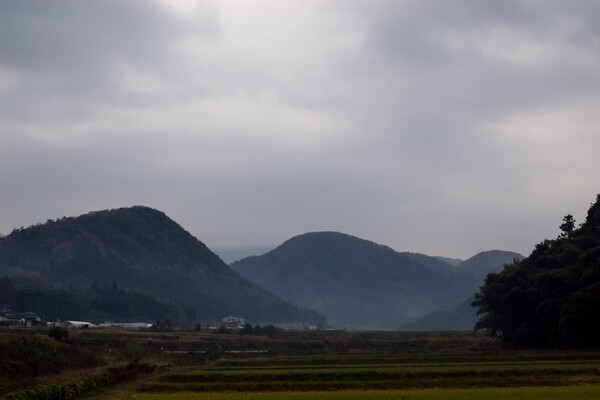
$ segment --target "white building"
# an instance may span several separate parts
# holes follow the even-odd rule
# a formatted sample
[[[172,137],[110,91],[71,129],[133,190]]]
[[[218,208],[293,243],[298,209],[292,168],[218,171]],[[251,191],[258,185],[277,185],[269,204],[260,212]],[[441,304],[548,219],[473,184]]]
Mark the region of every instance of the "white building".
[[[239,317],[235,316],[227,316],[222,319],[222,322],[225,327],[229,329],[235,329],[242,328],[246,322],[244,318]]]

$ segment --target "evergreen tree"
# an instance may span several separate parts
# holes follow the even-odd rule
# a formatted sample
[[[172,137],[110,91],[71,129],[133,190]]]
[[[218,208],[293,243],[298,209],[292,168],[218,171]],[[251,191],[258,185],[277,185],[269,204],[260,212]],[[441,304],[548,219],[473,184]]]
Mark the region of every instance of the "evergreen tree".
[[[576,229],[571,215],[566,215],[560,227],[563,233],[556,240],[546,240],[536,245],[529,257],[505,266],[502,272],[488,275],[479,292],[475,294],[474,306],[478,307],[479,320],[475,329],[487,329],[490,335],[497,337],[514,346],[591,346],[600,345],[600,194],[596,200],[589,210],[586,221]]]
[[[570,237],[575,229],[575,220],[571,214],[567,214],[563,219],[563,223],[558,227],[561,229],[562,233],[561,232],[561,237]]]

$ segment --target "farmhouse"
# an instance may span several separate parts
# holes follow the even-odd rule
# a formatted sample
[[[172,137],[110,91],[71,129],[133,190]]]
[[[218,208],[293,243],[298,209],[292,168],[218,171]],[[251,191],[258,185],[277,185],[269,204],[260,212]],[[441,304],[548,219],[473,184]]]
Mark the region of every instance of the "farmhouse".
[[[227,316],[222,319],[222,324],[228,329],[238,329],[243,327],[245,323],[246,322],[244,318],[239,317],[235,316]]]
[[[22,325],[30,327],[33,326],[41,326],[46,324],[37,313],[31,312],[14,312],[11,310],[4,309],[0,311],[0,325],[4,326],[17,325]]]

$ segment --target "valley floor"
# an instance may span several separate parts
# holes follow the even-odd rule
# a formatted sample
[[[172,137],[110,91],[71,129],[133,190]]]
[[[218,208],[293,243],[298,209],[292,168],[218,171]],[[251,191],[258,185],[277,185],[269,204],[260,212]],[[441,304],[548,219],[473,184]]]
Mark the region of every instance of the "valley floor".
[[[600,350],[511,350],[484,336],[475,336],[470,332],[434,332],[280,331],[270,336],[258,336],[187,331],[161,332],[87,329],[70,331],[69,342],[48,348],[53,351],[90,351],[99,356],[105,368],[130,361],[156,364],[159,368],[131,382],[99,390],[93,399],[145,399],[272,400],[351,399],[600,399]],[[28,344],[54,343],[44,331],[0,331],[0,345],[24,341]],[[48,371],[46,382],[52,384],[52,371]],[[61,383],[58,375],[54,383]]]

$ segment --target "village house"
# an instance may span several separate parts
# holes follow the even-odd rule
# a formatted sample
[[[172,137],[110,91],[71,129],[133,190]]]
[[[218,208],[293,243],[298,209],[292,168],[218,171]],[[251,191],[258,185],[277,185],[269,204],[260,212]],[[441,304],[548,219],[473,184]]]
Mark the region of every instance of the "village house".
[[[239,329],[243,327],[246,322],[244,318],[239,317],[235,316],[227,316],[222,319],[222,325],[224,326],[228,329]]]
[[[22,325],[30,327],[35,326],[45,326],[46,324],[38,314],[33,312],[14,312],[11,310],[4,309],[0,311],[0,326]]]

